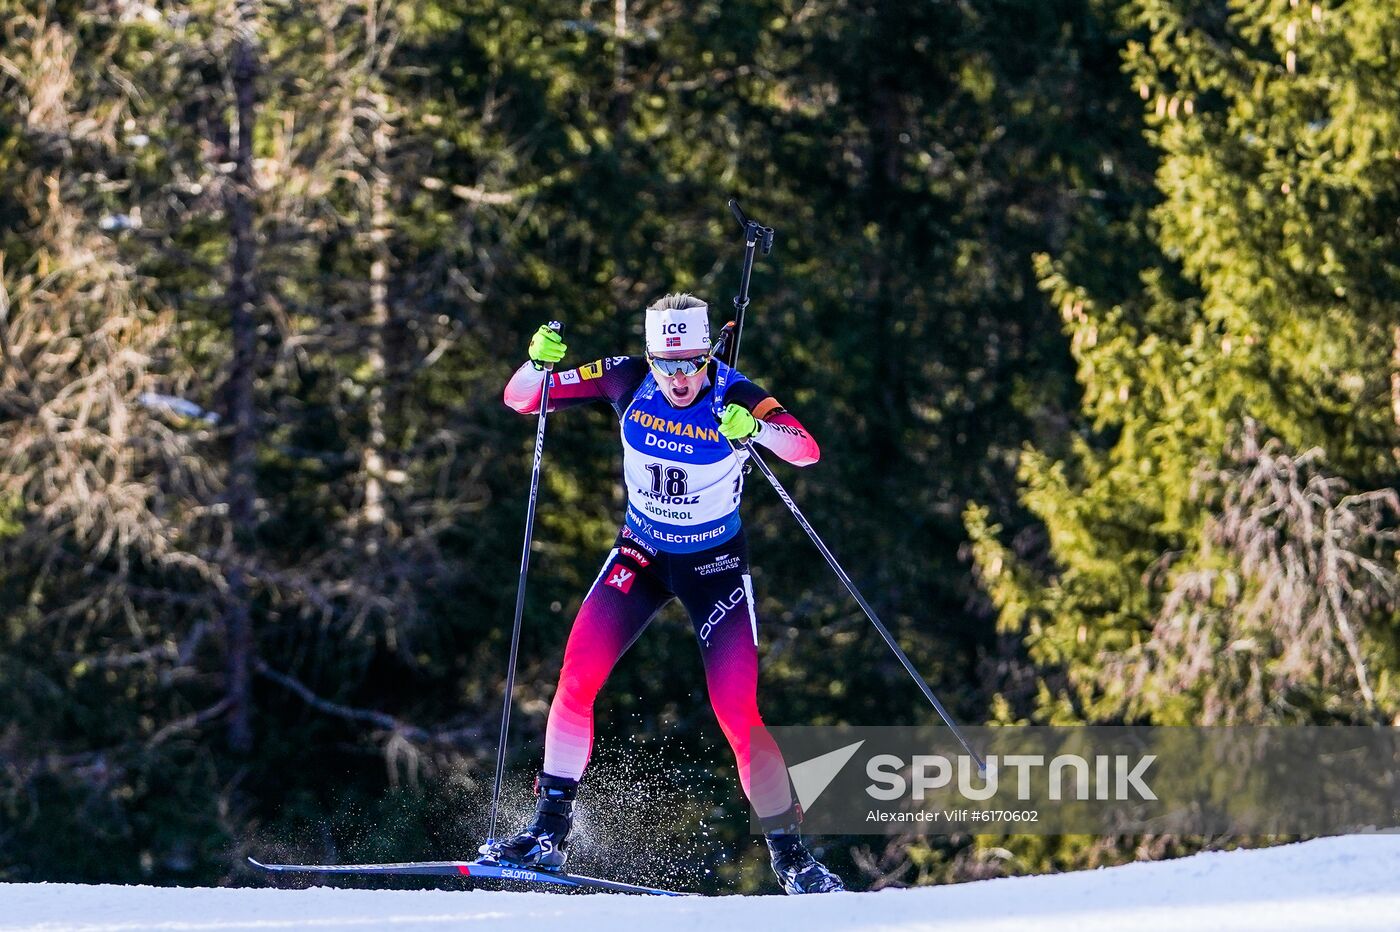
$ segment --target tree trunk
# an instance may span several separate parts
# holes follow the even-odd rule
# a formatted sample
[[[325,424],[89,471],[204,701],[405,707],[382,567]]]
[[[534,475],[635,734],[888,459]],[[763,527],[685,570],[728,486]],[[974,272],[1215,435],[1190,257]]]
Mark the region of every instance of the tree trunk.
[[[630,104],[632,97],[632,87],[627,78],[627,46],[629,33],[627,0],[614,0],[613,42],[614,46],[614,77],[609,108],[610,121],[614,133],[621,134],[625,129],[630,111]]]
[[[1391,393],[1392,414],[1398,433],[1400,433],[1400,326],[1393,326],[1394,350],[1392,356]],[[1400,444],[1392,450],[1395,459],[1400,463]]]
[[[372,149],[369,173],[371,263],[369,277],[370,317],[365,354],[370,376],[367,415],[369,434],[362,456],[364,479],[362,521],[374,535],[368,546],[377,550],[387,532],[384,488],[386,435],[385,419],[386,341],[391,318],[388,296],[388,272],[390,261],[388,242],[390,219],[388,207],[390,181],[386,166],[390,142],[388,104],[382,94],[374,93],[369,98],[376,122],[372,134]]]
[[[254,650],[246,558],[256,530],[256,450],[258,434],[254,393],[257,341],[255,310],[258,302],[254,216],[253,137],[256,97],[257,52],[254,43],[255,4],[250,0],[236,0],[235,11],[236,38],[232,47],[231,76],[234,97],[234,124],[230,129],[232,176],[226,195],[231,240],[230,275],[227,295],[233,352],[228,389],[231,452],[227,488],[232,544],[226,569],[227,589],[224,618],[227,653],[227,697],[229,704],[228,742],[235,751],[248,752],[253,744],[250,689]]]

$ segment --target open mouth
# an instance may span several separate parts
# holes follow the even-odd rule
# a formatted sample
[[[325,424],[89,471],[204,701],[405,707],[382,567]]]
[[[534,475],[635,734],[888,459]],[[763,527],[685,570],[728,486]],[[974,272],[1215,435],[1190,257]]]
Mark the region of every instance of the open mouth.
[[[683,385],[675,385],[672,389],[672,396],[678,399],[684,399],[690,396],[691,390],[689,386]]]

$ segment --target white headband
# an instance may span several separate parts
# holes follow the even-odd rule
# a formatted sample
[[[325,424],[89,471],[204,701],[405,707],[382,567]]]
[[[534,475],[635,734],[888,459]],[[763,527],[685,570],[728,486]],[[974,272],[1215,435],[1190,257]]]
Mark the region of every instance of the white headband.
[[[693,307],[681,308],[648,308],[646,314],[646,349],[653,354],[666,352],[685,351],[697,354],[708,352],[711,346],[707,304]]]

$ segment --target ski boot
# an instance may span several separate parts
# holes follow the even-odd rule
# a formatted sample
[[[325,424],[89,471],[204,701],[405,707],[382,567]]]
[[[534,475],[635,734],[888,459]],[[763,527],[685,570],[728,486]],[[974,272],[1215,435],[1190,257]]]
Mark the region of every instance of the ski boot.
[[[536,779],[534,791],[537,798],[537,810],[533,823],[512,837],[481,845],[479,850],[483,858],[516,866],[555,871],[561,870],[567,860],[568,837],[572,827],[574,802],[578,788],[578,781],[556,777],[542,772]]]
[[[791,895],[813,893],[842,892],[846,889],[841,879],[818,861],[803,844],[799,833],[800,809],[795,808],[775,819],[764,820],[765,836],[773,869],[785,893]]]

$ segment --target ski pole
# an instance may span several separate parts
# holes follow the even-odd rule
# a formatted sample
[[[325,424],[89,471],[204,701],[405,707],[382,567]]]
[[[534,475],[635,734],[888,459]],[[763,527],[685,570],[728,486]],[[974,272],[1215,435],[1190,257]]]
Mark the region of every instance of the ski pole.
[[[738,444],[747,451],[751,462],[756,464],[863,611],[958,741],[978,765],[979,771],[985,772],[985,764],[926,681],[852,581],[765,461],[759,455],[751,441],[745,440]],[[744,311],[749,303],[749,287],[755,248],[761,244],[764,256],[770,252],[774,235],[773,228],[760,225],[746,216],[734,198],[728,202],[732,213],[744,229],[746,250],[739,295],[733,299],[738,312],[732,334],[727,326],[721,333],[719,342],[732,337],[732,342],[721,357],[731,368],[736,366]],[[717,386],[716,407],[721,389]]]
[[[980,772],[985,772],[985,762],[971,746],[961,730],[907,655],[844,570],[765,461],[759,456],[751,441],[745,440],[740,443],[789,509],[797,521],[824,557],[831,568],[858,604],[954,736],[976,763]]]
[[[515,676],[526,589],[526,585],[541,470],[552,368],[554,364],[544,363],[545,377],[542,385],[533,457],[533,462],[520,567],[503,707],[490,812],[490,826],[487,837],[487,844],[494,843],[504,766]],[[548,326],[556,332],[561,332],[562,326],[559,321],[551,321]]]
[[[736,199],[732,198],[728,202],[729,208],[744,230],[746,249],[742,271],[740,293],[733,300],[736,311],[735,321],[736,325],[732,343],[728,346],[726,355],[720,359],[732,368],[736,364],[739,348],[739,341],[743,326],[745,312],[749,303],[749,287],[756,249],[768,256],[773,244],[774,232],[773,228],[761,225],[746,216]]]

